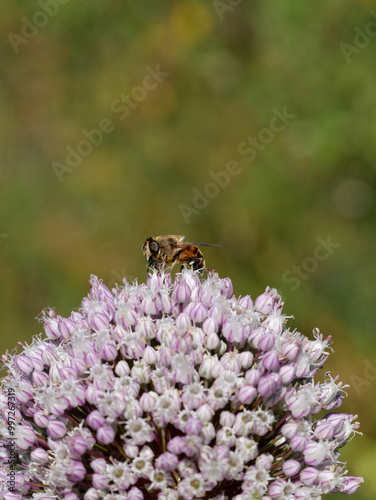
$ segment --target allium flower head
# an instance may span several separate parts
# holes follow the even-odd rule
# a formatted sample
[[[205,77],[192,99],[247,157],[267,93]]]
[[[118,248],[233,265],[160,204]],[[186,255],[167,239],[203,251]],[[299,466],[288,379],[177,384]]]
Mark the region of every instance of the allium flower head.
[[[357,432],[356,416],[334,412],[342,403],[344,388],[337,378],[327,374],[324,382],[315,381],[315,375],[329,355],[331,341],[315,330],[312,340],[286,327],[287,318],[282,312],[283,304],[276,290],[269,288],[253,302],[249,296],[235,298],[230,280],[209,272],[207,280],[190,270],[182,270],[173,281],[170,274],[163,271],[149,274],[146,284],[127,283],[110,291],[95,275],[90,278],[91,293],[82,301],[81,309],[65,319],[49,309],[42,313],[45,335],[37,337],[18,354],[8,354],[2,358],[7,371],[3,379],[0,402],[1,476],[0,496],[6,500],[32,499],[137,500],[145,499],[188,500],[197,498],[226,499],[312,499],[328,493],[354,493],[363,479],[349,476],[339,458],[339,449]],[[10,426],[9,394],[14,394],[14,421]],[[327,409],[326,416],[314,416]]]

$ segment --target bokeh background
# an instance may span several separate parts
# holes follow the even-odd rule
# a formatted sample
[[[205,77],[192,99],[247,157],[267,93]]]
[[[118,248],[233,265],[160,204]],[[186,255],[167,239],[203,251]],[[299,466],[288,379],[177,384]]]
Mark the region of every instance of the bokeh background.
[[[88,278],[93,272],[111,286],[123,278],[144,280],[147,273],[140,246],[148,235],[185,234],[188,240],[231,245],[205,249],[206,263],[223,277],[231,276],[236,294],[259,295],[268,284],[277,288],[284,297],[286,313],[295,315],[290,324],[309,336],[315,326],[333,337],[334,352],[324,367],[351,386],[342,410],[358,414],[364,436],[358,436],[342,450],[351,474],[364,476],[367,480],[352,499],[375,499],[376,435],[375,263],[376,53],[376,7],[373,2],[344,0],[305,2],[267,2],[259,0],[103,1],[3,0],[0,47],[1,81],[0,259],[1,271],[0,306],[2,352],[40,332],[42,326],[34,319],[46,306],[54,306],[59,314],[68,314],[88,291]],[[111,129],[74,168],[66,163],[67,147],[76,151],[84,137],[83,130],[97,129],[105,118]],[[223,187],[208,186],[214,174],[225,170],[230,161],[239,168]],[[270,132],[270,119],[285,109],[290,117],[277,133]],[[244,143],[252,136],[257,139],[257,148],[246,153]],[[147,79],[145,88],[145,75],[160,71],[156,80]],[[326,251],[321,242],[334,242]]]

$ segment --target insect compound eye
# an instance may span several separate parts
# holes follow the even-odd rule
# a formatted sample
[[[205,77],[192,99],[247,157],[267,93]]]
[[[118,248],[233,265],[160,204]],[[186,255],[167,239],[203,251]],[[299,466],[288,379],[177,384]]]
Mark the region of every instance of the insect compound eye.
[[[159,244],[154,240],[152,240],[149,245],[150,251],[155,254],[157,254],[159,250]]]

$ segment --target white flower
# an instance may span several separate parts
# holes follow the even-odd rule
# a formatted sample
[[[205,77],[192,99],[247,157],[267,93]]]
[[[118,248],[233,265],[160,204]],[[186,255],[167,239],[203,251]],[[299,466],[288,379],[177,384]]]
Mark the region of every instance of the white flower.
[[[144,443],[152,441],[154,438],[154,429],[147,423],[146,419],[140,418],[133,419],[129,420],[125,423],[126,437],[130,438],[133,444],[139,445],[143,445]]]
[[[179,483],[178,487],[178,491],[183,498],[190,500],[190,499],[203,497],[206,490],[205,486],[206,482],[202,475],[198,473],[184,479]]]
[[[172,484],[172,480],[171,475],[167,472],[163,471],[159,469],[155,469],[151,472],[150,479],[151,481],[150,486],[151,488],[159,490],[165,490],[168,486]]]

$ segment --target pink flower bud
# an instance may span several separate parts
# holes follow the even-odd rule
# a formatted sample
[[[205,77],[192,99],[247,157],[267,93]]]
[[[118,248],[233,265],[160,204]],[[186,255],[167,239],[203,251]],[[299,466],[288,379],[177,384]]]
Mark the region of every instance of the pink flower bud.
[[[297,434],[293,436],[290,441],[290,448],[295,452],[302,452],[307,444],[307,439],[303,436]]]
[[[82,481],[85,477],[87,473],[86,469],[81,461],[75,460],[74,460],[72,472],[69,474],[69,478],[75,483]]]
[[[214,305],[210,308],[209,315],[209,316],[213,318],[217,323],[218,325],[222,325],[226,319],[226,315],[227,309],[222,305]]]
[[[115,437],[115,432],[113,428],[109,426],[103,426],[97,430],[96,436],[99,442],[106,444],[112,443]]]
[[[179,303],[183,303],[187,302],[191,295],[191,290],[190,288],[185,281],[180,281],[182,282],[175,282],[174,288],[171,294],[171,298],[177,302]]]
[[[189,417],[184,427],[184,432],[188,435],[198,435],[202,429],[203,425],[202,421],[197,418],[191,417]]]
[[[175,454],[168,452],[163,452],[157,459],[155,463],[156,467],[163,470],[168,471],[172,471],[177,468],[179,464],[179,460],[177,456]]]
[[[23,355],[16,355],[14,359],[17,368],[25,374],[28,375],[33,371],[34,367],[32,360],[27,356]]]
[[[283,330],[283,326],[285,319],[283,315],[277,314],[273,314],[267,318],[262,324],[263,326],[267,327],[267,329],[275,335],[281,335],[281,334]]]
[[[69,338],[75,330],[75,325],[73,321],[67,318],[62,318],[58,325],[58,328],[60,332],[62,337],[65,339]]]
[[[39,447],[32,450],[31,455],[32,460],[41,465],[47,463],[49,460],[49,456],[47,452],[42,448]]]
[[[38,371],[33,371],[32,376],[33,383],[38,386],[40,386],[47,385],[49,381],[49,377],[47,373]]]
[[[166,348],[162,348],[159,350],[159,354],[158,365],[160,367],[168,366],[171,364],[172,358],[172,354],[170,350]]]
[[[115,370],[116,375],[117,375],[120,377],[128,376],[130,373],[130,369],[129,365],[126,360],[122,360],[117,363],[114,372]]]
[[[48,423],[47,427],[47,431],[49,435],[50,436],[54,439],[58,439],[63,437],[66,433],[67,431],[66,426],[62,421],[56,420],[50,420]]]
[[[46,428],[49,422],[49,417],[46,415],[41,411],[39,411],[34,414],[33,418],[36,425],[42,428]]]
[[[18,385],[18,386],[15,393],[15,397],[18,402],[23,403],[27,403],[31,398],[34,392],[34,389],[30,381],[25,378],[22,378]]]
[[[153,294],[149,292],[142,302],[142,307],[145,314],[152,315],[156,315],[160,313],[162,309],[163,305],[161,298],[159,293],[155,294]]]
[[[262,454],[256,458],[256,466],[258,470],[270,470],[273,462],[273,456],[269,454]]]
[[[94,385],[90,385],[86,388],[85,395],[86,399],[90,404],[94,404],[97,402],[98,396],[98,391]]]
[[[265,335],[265,329],[261,327],[259,327],[251,330],[248,336],[247,341],[248,339],[248,344],[258,349],[259,348],[258,343],[261,338]]]
[[[309,442],[305,447],[303,451],[304,459],[307,465],[315,466],[320,464],[327,458],[328,458],[331,451],[331,445],[327,442]]]
[[[269,332],[267,332],[258,337],[257,342],[257,347],[263,351],[268,351],[274,347],[275,343],[275,338],[273,334]],[[254,339],[254,344],[256,343]]]
[[[173,339],[172,337],[170,344],[170,348],[173,353],[182,353],[186,354],[187,353],[191,350],[190,348],[190,344],[188,341],[188,339],[179,337],[174,337]]]
[[[259,382],[260,378],[262,374],[260,370],[255,368],[252,368],[245,373],[245,381],[250,385],[257,386]]]
[[[269,371],[275,371],[279,369],[279,358],[277,352],[273,350],[274,351],[269,351],[265,353],[262,359],[262,363],[265,368]]]
[[[155,337],[155,325],[153,322],[152,318],[148,317],[149,316],[139,318],[139,320],[136,325],[135,328],[138,334],[146,339],[151,339]]]
[[[147,278],[147,284],[150,289],[154,291],[159,291],[163,286],[163,280],[161,275],[154,272],[152,273],[148,273]]]
[[[330,422],[322,421],[323,422],[319,422],[315,429],[315,437],[316,435],[319,440],[325,440],[332,439],[334,435],[334,429],[331,424]]]
[[[77,455],[82,456],[89,448],[84,438],[80,435],[75,435],[77,436],[73,436],[69,441],[72,449]]]
[[[189,326],[191,326],[191,322],[189,316],[185,313],[181,313],[177,316],[176,321],[176,327],[179,333],[185,333],[188,329]]]
[[[94,473],[92,477],[92,483],[94,487],[95,488],[100,490],[101,489],[105,489],[108,487],[109,479],[107,476],[107,475],[102,474],[98,474]]]
[[[213,416],[214,413],[210,406],[206,403],[204,403],[196,410],[196,414],[201,421],[205,423],[206,422],[210,421]]]
[[[245,336],[245,332],[243,327],[239,321],[234,317],[230,317],[224,322],[222,329],[222,333],[225,339],[230,343],[234,342],[238,342],[238,343],[242,342]]]
[[[307,467],[301,471],[300,474],[300,478],[302,482],[306,485],[311,486],[315,484],[319,474],[319,470],[318,470],[313,467]]]
[[[58,327],[59,324],[57,320],[48,318],[45,323],[44,326],[45,332],[47,337],[53,340],[55,340],[61,337],[61,334]]]
[[[220,462],[225,460],[228,459],[229,453],[229,447],[225,445],[218,445],[216,451],[216,457]]]
[[[72,366],[72,367],[78,374],[84,372],[87,368],[84,358],[79,357],[75,357],[71,360]]]
[[[139,453],[139,448],[137,445],[133,445],[125,444],[123,447],[124,452],[128,458],[133,459],[137,457]]]
[[[90,351],[84,354],[85,358],[84,357],[87,366],[93,366],[101,363],[101,359],[98,354],[93,351]]]
[[[150,365],[154,365],[156,364],[158,359],[158,355],[156,351],[152,346],[148,345],[145,349],[143,355],[143,359],[146,363]]]
[[[242,368],[246,369],[253,365],[254,358],[253,354],[249,351],[244,351],[240,353],[238,357],[241,363]]]
[[[204,358],[204,359],[199,370],[199,373],[201,377],[209,379],[214,377],[213,372],[213,371],[216,365],[216,361],[212,358],[206,357],[208,358]]]
[[[186,447],[186,437],[177,436],[173,438],[168,441],[167,446],[167,450],[176,455],[183,453]]]
[[[208,312],[206,308],[200,303],[195,303],[192,308],[189,315],[192,320],[196,323],[201,323],[207,318]]]
[[[271,313],[274,307],[279,301],[280,298],[278,294],[275,290],[271,290],[268,286],[263,294],[256,298],[254,306],[256,310],[265,315],[267,315]]]
[[[279,371],[279,374],[281,378],[282,383],[286,385],[290,383],[291,383],[295,376],[295,364],[289,364],[282,366]]]
[[[101,414],[98,410],[92,410],[86,418],[87,423],[93,430],[97,430],[103,426],[105,421],[104,417]]]
[[[206,344],[206,346],[209,350],[213,350],[217,348],[220,342],[220,340],[217,334],[216,333],[212,333],[207,336],[205,344]]]
[[[77,494],[70,492],[72,493],[65,494],[64,497],[65,497],[64,500],[80,500],[78,496],[77,495]]]
[[[153,410],[157,402],[158,398],[158,396],[156,392],[152,391],[148,391],[148,392],[143,393],[140,399],[140,403],[141,407],[144,412],[149,412]]]
[[[120,304],[117,309],[115,315],[115,320],[118,326],[125,328],[137,324],[139,318],[139,314],[132,308],[132,306],[127,303],[123,304]]]
[[[248,310],[252,310],[253,308],[253,302],[250,296],[248,295],[245,296],[239,299],[239,305],[245,309]]]
[[[349,415],[345,414],[337,413],[332,413],[325,416],[325,422],[330,422],[331,425],[335,431],[335,432],[339,432],[341,430],[348,419]]]
[[[294,476],[298,473],[301,467],[301,465],[298,461],[291,459],[284,462],[282,468],[284,473],[289,477]]]
[[[356,492],[360,485],[360,484],[364,482],[363,478],[347,476],[343,478],[342,482],[339,488],[339,492],[350,495]]]
[[[60,375],[61,381],[68,380],[72,380],[77,378],[77,374],[76,370],[72,367],[68,367],[62,367],[60,370]]]
[[[235,422],[235,418],[236,418],[234,414],[228,411],[222,411],[220,415],[220,424],[224,427],[231,427],[233,426]]]
[[[294,420],[290,420],[281,427],[281,431],[282,435],[288,439],[290,439],[297,433],[298,429],[298,423]]]
[[[89,488],[84,495],[83,499],[86,500],[100,500],[99,494],[96,488]]]
[[[106,471],[107,463],[105,459],[103,458],[97,458],[99,459],[95,459],[90,462],[90,466],[94,471],[95,473],[100,474],[104,474]]]
[[[163,313],[168,315],[172,314],[173,311],[175,306],[175,302],[172,300],[167,291],[163,290],[160,293],[161,298],[162,302],[162,309]]]
[[[99,331],[106,329],[109,325],[110,318],[107,312],[103,310],[102,310],[93,314],[89,319],[89,324],[94,330]]]
[[[283,342],[281,347],[281,351],[283,355],[284,356],[288,359],[292,361],[295,360],[299,353],[299,351],[300,347],[292,340],[288,340],[284,342]]]
[[[209,317],[204,320],[202,327],[203,330],[206,335],[209,335],[213,333],[217,333],[219,327],[217,322],[211,317]]]
[[[257,391],[256,390],[253,386],[249,385],[244,385],[244,386],[240,388],[237,394],[238,400],[244,404],[251,404],[255,399],[257,395]]]
[[[127,492],[127,500],[144,500],[144,495],[140,489],[134,486]]]
[[[3,498],[5,500],[22,500],[24,497],[20,494],[22,493],[13,492],[8,490],[8,491],[5,492]]]
[[[222,292],[224,296],[228,299],[232,298],[233,294],[233,287],[232,282],[230,278],[225,278],[221,280],[222,286]]]
[[[100,351],[101,358],[107,361],[112,361],[117,358],[118,352],[116,345],[112,342],[107,342],[101,346]]]
[[[279,389],[281,385],[280,377],[275,373],[271,373],[261,377],[257,387],[258,392],[262,395],[262,396],[267,397],[271,395]]]
[[[271,484],[268,490],[269,496],[273,499],[282,499],[285,494],[286,490],[290,493],[294,493],[296,489],[294,485],[281,478],[278,478]],[[293,498],[290,494],[288,495],[292,498]]]

